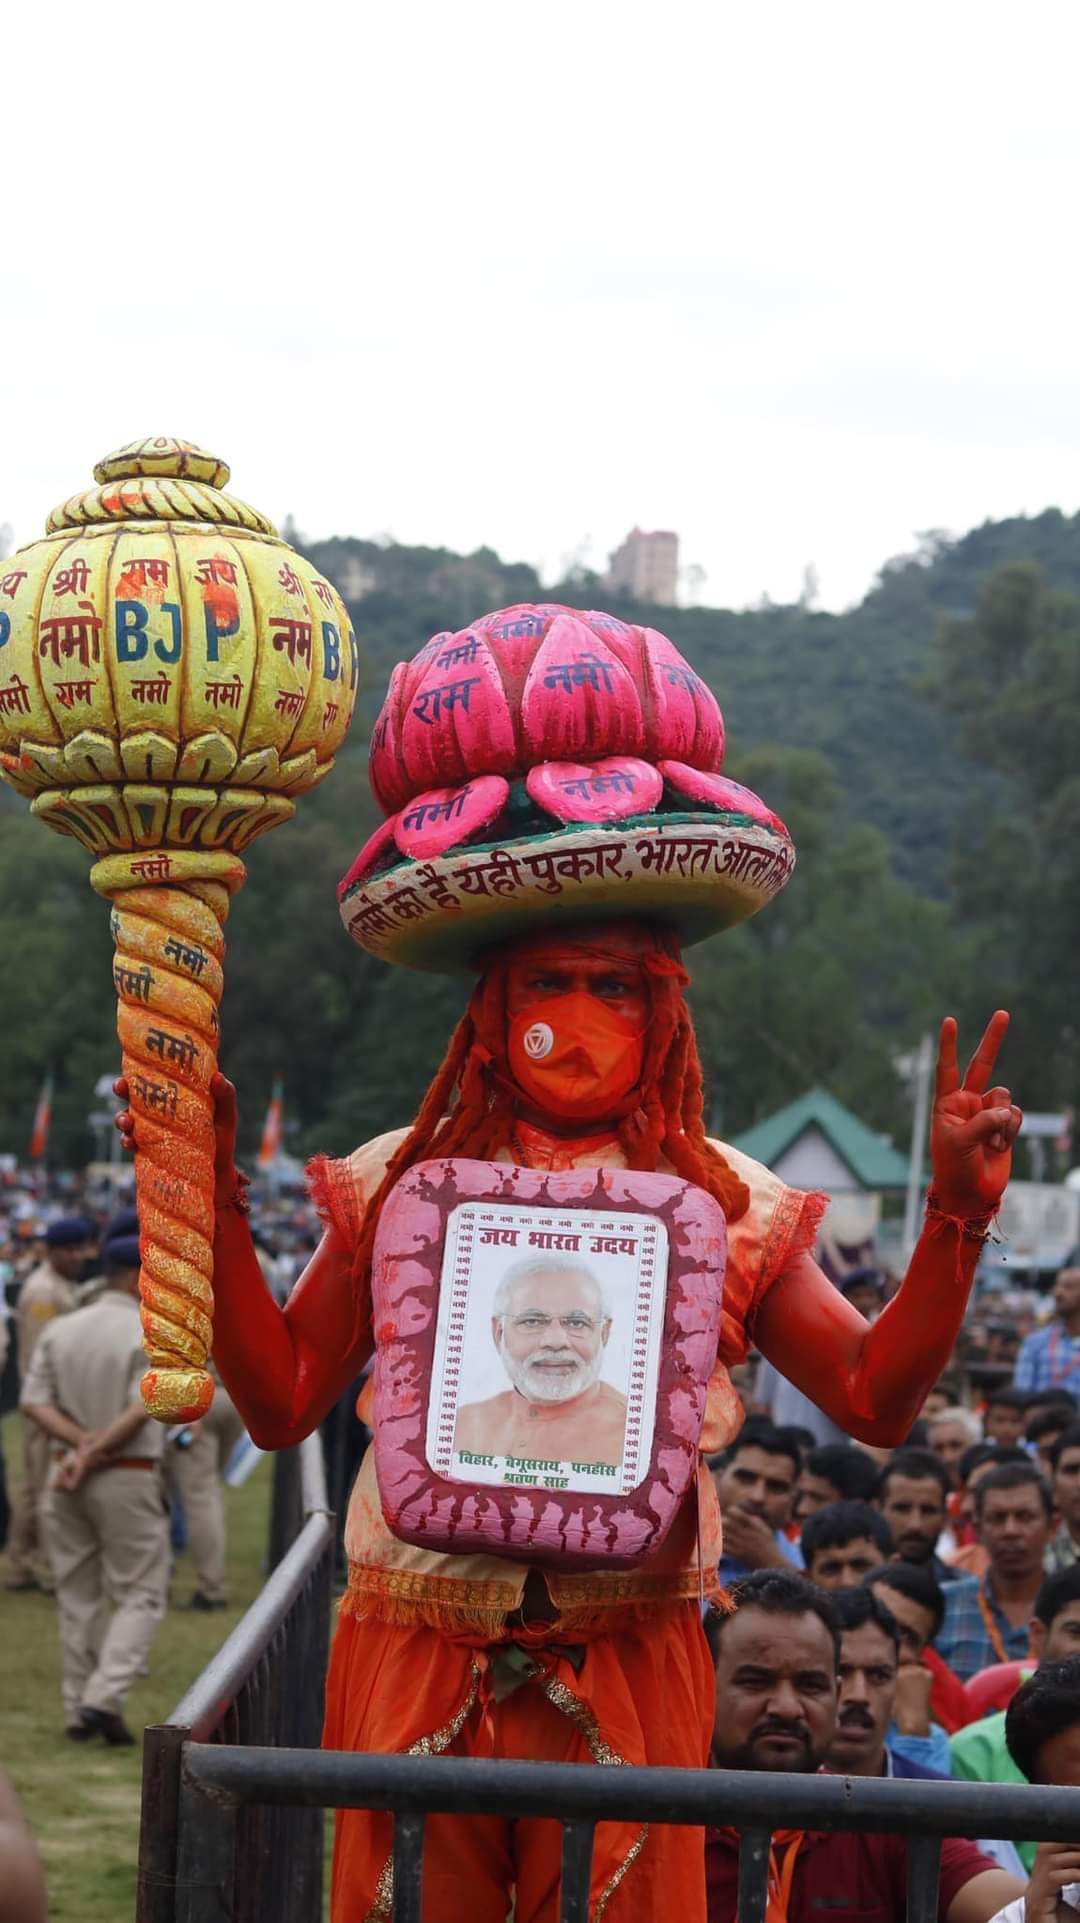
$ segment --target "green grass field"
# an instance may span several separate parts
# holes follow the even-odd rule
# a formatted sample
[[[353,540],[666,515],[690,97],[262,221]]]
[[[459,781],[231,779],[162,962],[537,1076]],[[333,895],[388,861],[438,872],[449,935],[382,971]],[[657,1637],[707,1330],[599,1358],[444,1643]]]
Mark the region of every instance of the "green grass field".
[[[74,1744],[65,1738],[59,1686],[59,1648],[54,1601],[38,1593],[0,1592],[0,1762],[11,1776],[37,1839],[47,1871],[52,1923],[128,1923],[134,1911],[142,1746],[129,1750]],[[124,1714],[134,1731],[165,1719],[262,1586],[270,1491],[270,1463],[264,1460],[241,1490],[226,1490],[230,1608],[224,1612],[204,1615],[181,1608],[196,1585],[187,1554],[180,1557],[173,1573],[170,1609],[158,1632],[150,1654],[150,1674],[133,1689]],[[17,1486],[20,1470],[20,1423],[10,1416],[1,1424],[9,1487]]]

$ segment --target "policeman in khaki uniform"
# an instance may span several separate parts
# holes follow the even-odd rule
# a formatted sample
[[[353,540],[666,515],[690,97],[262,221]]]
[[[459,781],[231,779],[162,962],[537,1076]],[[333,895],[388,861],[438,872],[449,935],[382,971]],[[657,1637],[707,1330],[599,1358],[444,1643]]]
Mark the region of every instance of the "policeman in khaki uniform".
[[[52,1319],[75,1308],[79,1296],[78,1286],[94,1236],[93,1224],[81,1217],[64,1217],[49,1224],[45,1234],[46,1256],[26,1279],[19,1293],[15,1311],[18,1362],[21,1382],[27,1378],[39,1338]],[[51,1592],[53,1585],[41,1542],[40,1510],[49,1464],[48,1438],[35,1423],[23,1421],[23,1476],[13,1507],[7,1550],[9,1567],[5,1587],[15,1590],[39,1588]]]
[[[102,1251],[105,1287],[94,1302],[52,1322],[42,1334],[20,1397],[24,1413],[51,1439],[54,1465],[42,1507],[44,1532],[55,1576],[62,1654],[62,1688],[68,1735],[79,1741],[100,1734],[112,1745],[135,1741],[121,1715],[127,1693],[145,1663],[152,1639],[166,1609],[170,1559],[161,1466],[164,1432],[144,1411],[138,1385],[145,1366],[138,1311],[139,1237],[107,1234]]]
[[[196,1610],[224,1609],[227,1605],[225,1585],[226,1526],[223,1475],[234,1448],[244,1434],[244,1424],[214,1369],[214,1400],[206,1416],[181,1432],[181,1437],[167,1445],[165,1464],[167,1487],[179,1494],[187,1525],[189,1550],[195,1566],[196,1587],[188,1606]],[[186,1447],[181,1445],[184,1437],[190,1437]]]

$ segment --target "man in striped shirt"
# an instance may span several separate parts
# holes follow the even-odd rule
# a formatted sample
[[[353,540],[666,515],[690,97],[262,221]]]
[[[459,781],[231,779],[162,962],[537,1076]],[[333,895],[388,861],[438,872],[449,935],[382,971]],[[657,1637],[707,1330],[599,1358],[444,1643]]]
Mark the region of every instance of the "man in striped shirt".
[[[1051,1531],[1052,1502],[1048,1485],[1036,1465],[1013,1462],[992,1470],[980,1479],[975,1494],[976,1529],[990,1559],[985,1575],[960,1577],[946,1588],[944,1621],[934,1645],[941,1657],[963,1682],[993,1663],[1025,1659],[1030,1652],[1030,1622],[1043,1577],[1043,1562]]]

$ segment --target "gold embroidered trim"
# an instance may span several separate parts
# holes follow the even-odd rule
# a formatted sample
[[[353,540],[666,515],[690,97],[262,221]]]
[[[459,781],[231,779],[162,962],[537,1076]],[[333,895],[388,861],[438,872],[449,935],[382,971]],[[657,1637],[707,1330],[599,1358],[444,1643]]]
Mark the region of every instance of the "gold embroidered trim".
[[[594,1913],[594,1923],[600,1923],[611,1897],[641,1853],[649,1834],[649,1827],[647,1823],[642,1828],[623,1861],[617,1868],[598,1898]]]
[[[409,1755],[434,1755],[443,1752],[457,1736],[475,1705],[478,1696],[481,1674],[480,1666],[475,1658],[470,1658],[470,1685],[465,1700],[448,1723],[432,1735],[418,1739],[405,1753]]]
[[[424,1625],[448,1634],[475,1634],[493,1643],[520,1638],[520,1629],[509,1625],[506,1619],[521,1606],[519,1586],[495,1581],[472,1582],[423,1573],[374,1568],[352,1563],[349,1570],[348,1585],[339,1605],[341,1613],[358,1621],[377,1620],[393,1625]],[[557,1640],[571,1641],[584,1632],[614,1633],[628,1622],[698,1599],[697,1565],[676,1568],[654,1576],[625,1573],[599,1574],[573,1579],[561,1573],[550,1584],[558,1611]],[[715,1578],[710,1572],[704,1588],[707,1598],[714,1594]]]
[[[540,1686],[555,1707],[572,1721],[582,1734],[594,1763],[603,1766],[625,1766],[625,1759],[604,1740],[595,1717],[587,1704],[557,1678],[550,1678]],[[403,1753],[409,1755],[436,1755],[446,1750],[459,1733],[477,1701],[481,1672],[474,1657],[470,1666],[470,1683],[465,1699],[449,1722],[431,1735],[420,1738]],[[595,1923],[601,1923],[609,1901],[643,1850],[650,1826],[644,1825],[598,1897],[593,1913]],[[393,1907],[393,1859],[391,1853],[376,1880],[374,1903],[363,1923],[388,1923]]]
[[[324,1227],[333,1227],[351,1253],[359,1233],[361,1215],[349,1161],[318,1155],[309,1161],[305,1169],[305,1178],[310,1198]]]
[[[828,1206],[829,1197],[818,1191],[804,1191],[785,1188],[778,1200],[764,1242],[759,1272],[759,1279],[745,1317],[745,1339],[752,1345],[757,1314],[767,1289],[792,1257],[812,1249],[820,1223]]]
[[[583,1735],[594,1763],[603,1766],[625,1766],[625,1759],[604,1740],[595,1717],[587,1704],[557,1678],[550,1678],[541,1685],[552,1704],[570,1719]],[[624,1859],[618,1866],[598,1897],[593,1914],[595,1923],[599,1923],[611,1897],[643,1849],[650,1829],[646,1823],[642,1828]]]
[[[635,1603],[674,1604],[697,1594],[697,1567],[677,1565],[651,1575],[647,1570],[602,1572],[596,1571],[576,1576],[563,1569],[553,1573],[550,1587],[553,1600],[565,1617],[565,1606],[594,1608],[603,1604]]]
[[[478,1696],[481,1672],[474,1657],[470,1664],[470,1684],[464,1700],[449,1722],[431,1735],[420,1738],[405,1751],[406,1755],[435,1755],[443,1752],[457,1736],[475,1705]],[[393,1857],[391,1852],[376,1881],[374,1905],[367,1914],[364,1923],[385,1923],[392,1913],[393,1897]]]
[[[369,1911],[363,1923],[383,1923],[392,1915],[393,1891],[393,1859],[391,1855],[385,1863],[377,1879],[374,1905]]]
[[[409,1626],[423,1625],[447,1634],[477,1634],[496,1642],[503,1636],[507,1617],[521,1601],[516,1587],[510,1584],[460,1581],[409,1572],[368,1568],[351,1563],[347,1588],[339,1604],[340,1613],[358,1621],[375,1620],[392,1625]]]
[[[382,1592],[419,1601],[452,1602],[468,1607],[500,1605],[510,1612],[519,1606],[519,1584],[494,1580],[481,1581],[443,1577],[432,1573],[379,1568],[353,1562],[349,1565],[348,1592]]]
[[[559,1711],[574,1723],[584,1737],[594,1763],[607,1766],[624,1766],[626,1760],[604,1740],[594,1715],[585,1702],[571,1691],[566,1684],[555,1678],[549,1678],[541,1684],[544,1693]]]

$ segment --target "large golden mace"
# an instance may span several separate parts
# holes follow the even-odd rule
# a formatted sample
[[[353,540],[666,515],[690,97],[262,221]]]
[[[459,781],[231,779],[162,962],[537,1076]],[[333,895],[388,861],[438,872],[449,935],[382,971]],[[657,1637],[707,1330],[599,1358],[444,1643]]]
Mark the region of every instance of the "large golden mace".
[[[295,797],[328,774],[352,719],[358,679],[357,645],[344,604],[330,584],[288,546],[265,517],[225,491],[227,466],[191,443],[161,438],[133,444],[97,464],[94,488],[67,501],[50,515],[45,537],[0,565],[0,773],[48,826],[79,839],[95,858],[90,884],[110,901],[122,1066],[139,1126],[135,1169],[141,1236],[142,1326],[150,1367],[141,1386],[148,1411],[167,1422],[198,1418],[211,1403],[214,1141],[210,1080],[216,1069],[226,914],[246,872],[239,855],[256,836],[293,816]]]

